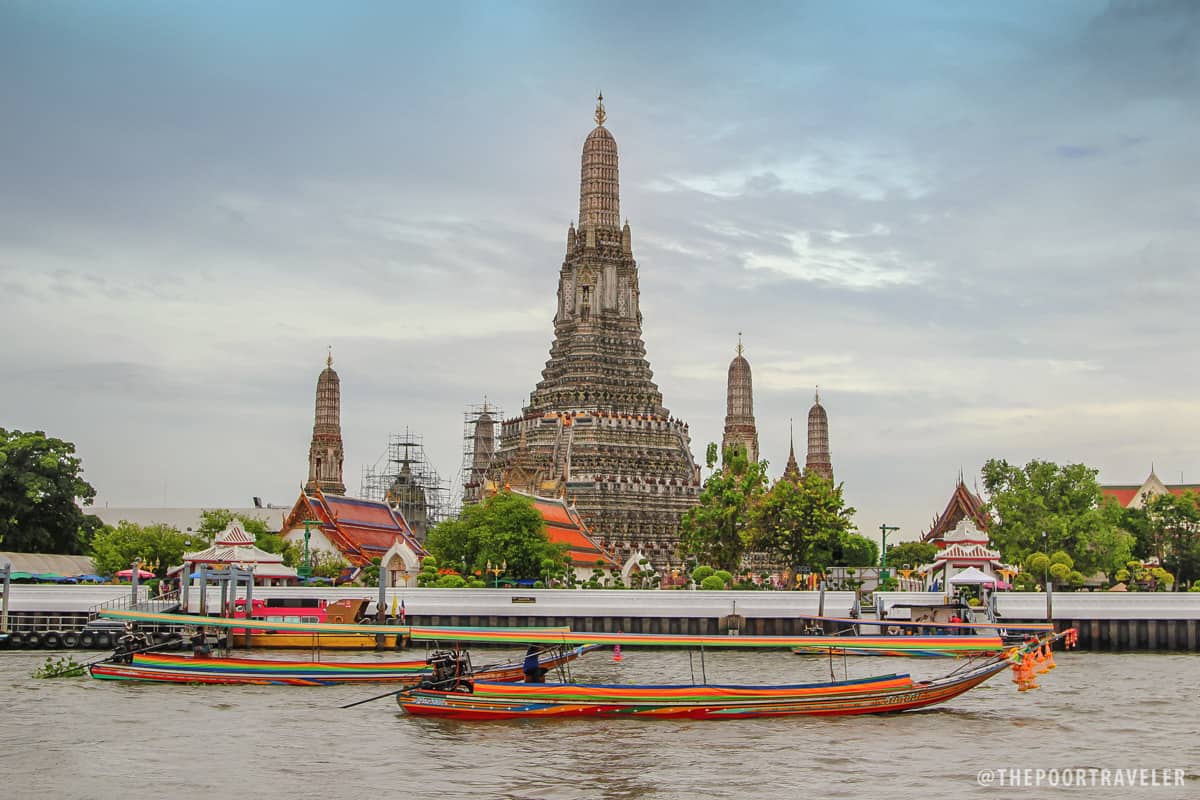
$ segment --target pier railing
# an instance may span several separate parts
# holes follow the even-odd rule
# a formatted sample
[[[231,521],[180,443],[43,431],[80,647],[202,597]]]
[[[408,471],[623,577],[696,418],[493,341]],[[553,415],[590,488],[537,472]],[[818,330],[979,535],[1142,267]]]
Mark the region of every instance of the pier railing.
[[[93,606],[89,610],[89,619],[97,617],[100,612],[110,610],[133,610],[154,613],[168,613],[178,610],[180,605],[180,598],[177,590],[153,597],[140,591],[136,602],[132,594],[121,596]]]

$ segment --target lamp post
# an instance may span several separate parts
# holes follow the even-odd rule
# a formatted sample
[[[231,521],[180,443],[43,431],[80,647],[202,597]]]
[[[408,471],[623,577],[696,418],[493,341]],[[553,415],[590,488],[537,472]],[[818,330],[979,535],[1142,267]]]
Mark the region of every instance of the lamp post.
[[[304,526],[304,556],[302,565],[297,568],[297,575],[302,579],[306,580],[311,576],[312,572],[309,546],[312,526],[320,524],[318,520],[307,519],[302,522]]]
[[[498,575],[506,571],[506,559],[499,565],[494,566],[490,560],[487,563],[487,572],[493,574],[494,578],[494,588],[498,588]]]
[[[895,532],[899,530],[899,526],[890,526],[886,524],[880,524],[881,538],[881,558],[879,578],[880,583],[888,579],[890,575],[887,570],[886,551],[887,553],[886,543],[887,537],[890,532]]]

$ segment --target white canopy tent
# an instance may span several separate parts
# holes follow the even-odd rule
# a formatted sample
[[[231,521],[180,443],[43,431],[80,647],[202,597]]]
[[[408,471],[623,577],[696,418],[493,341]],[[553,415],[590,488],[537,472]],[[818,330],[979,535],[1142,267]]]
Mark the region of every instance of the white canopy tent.
[[[956,574],[949,579],[949,583],[955,585],[967,585],[990,584],[994,583],[998,579],[983,572],[975,567],[969,567]]]

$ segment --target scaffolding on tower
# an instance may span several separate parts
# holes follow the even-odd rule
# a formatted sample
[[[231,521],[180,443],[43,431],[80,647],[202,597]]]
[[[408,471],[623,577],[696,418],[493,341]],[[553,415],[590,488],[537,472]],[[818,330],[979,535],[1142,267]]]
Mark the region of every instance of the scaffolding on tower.
[[[469,405],[464,413],[463,456],[458,483],[462,488],[462,506],[477,503],[483,499],[487,472],[495,455],[499,423],[503,418],[503,411],[485,398],[482,403]]]
[[[360,494],[363,498],[387,503],[402,514],[416,537],[423,543],[429,529],[450,515],[451,505],[448,488],[426,458],[422,435],[411,432],[406,426],[404,434],[390,434],[386,450],[374,464],[363,468]]]

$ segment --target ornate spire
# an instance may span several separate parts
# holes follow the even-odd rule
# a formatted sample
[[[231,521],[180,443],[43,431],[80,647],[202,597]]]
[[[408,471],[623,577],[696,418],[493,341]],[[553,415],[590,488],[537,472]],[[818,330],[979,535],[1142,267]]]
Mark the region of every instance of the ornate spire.
[[[616,232],[620,227],[618,156],[616,142],[612,135],[604,126],[605,116],[602,94],[598,100],[596,113],[597,127],[591,131],[584,143],[581,164],[579,228],[591,231],[598,227],[610,229]]]
[[[802,475],[795,456],[794,447],[794,439],[793,420],[789,417],[789,456],[782,478],[794,484],[798,484],[801,479]]]
[[[317,382],[314,425],[309,457],[309,476],[304,488],[309,492],[318,490],[332,494],[344,495],[346,490],[343,478],[343,464],[344,454],[340,423],[340,379],[332,367],[331,346],[327,354],[326,367],[321,373]]]
[[[728,371],[727,396],[727,412],[722,443],[722,460],[726,451],[732,448],[737,448],[743,451],[751,462],[758,461],[759,454],[757,433],[753,410],[753,401],[752,378],[750,364],[744,356],[744,348],[739,331],[736,357],[731,361]]]
[[[833,474],[828,434],[828,420],[826,412],[820,402],[819,395],[819,386],[815,394],[815,401],[809,412],[808,419],[808,443],[805,472],[812,471],[832,481]]]

